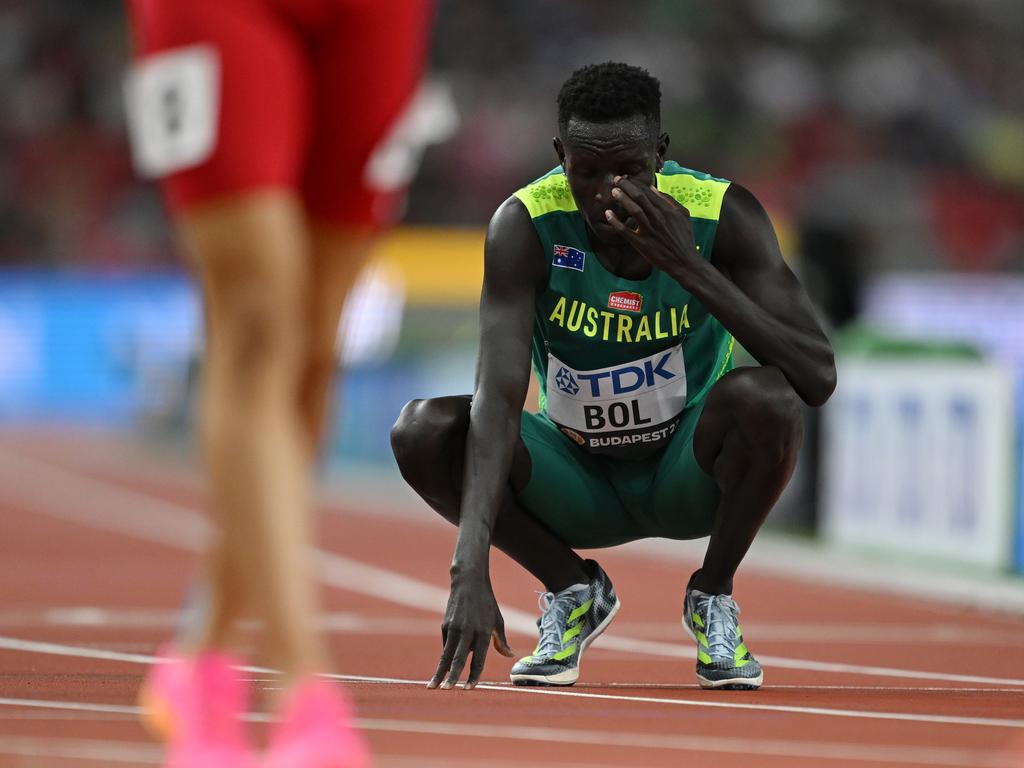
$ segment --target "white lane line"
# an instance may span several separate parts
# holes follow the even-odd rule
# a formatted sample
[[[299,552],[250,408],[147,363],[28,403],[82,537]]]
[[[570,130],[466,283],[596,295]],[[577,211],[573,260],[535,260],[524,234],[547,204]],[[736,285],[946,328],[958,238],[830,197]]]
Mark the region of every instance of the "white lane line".
[[[471,768],[479,768],[482,763],[479,757],[463,757],[447,754],[443,757],[431,758],[417,756],[381,754],[378,750],[373,751],[374,764],[381,768],[452,768],[456,766],[467,766]],[[534,760],[510,760],[498,759],[489,756],[485,761],[487,768],[523,768],[527,766],[534,766],[538,763]],[[558,768],[609,768],[608,763],[585,763],[568,762],[558,759]]]
[[[10,637],[0,637],[0,649],[13,651],[97,660],[123,662],[136,664],[149,665],[157,661],[157,656],[120,652],[88,647],[71,646],[55,643],[27,640]]]
[[[201,551],[211,530],[210,524],[193,509],[0,449],[0,503],[58,519],[193,552]],[[330,552],[314,551],[321,581],[327,585],[416,609],[442,613],[447,602],[447,589]],[[777,668],[922,680],[1024,687],[1024,679],[988,677],[758,655],[760,661]],[[694,652],[688,642],[668,643],[630,638],[607,632],[599,641],[599,648],[660,657],[692,660]],[[536,616],[530,613],[502,606],[506,628],[533,637],[536,632]]]
[[[907,763],[935,766],[954,766],[966,768],[1020,768],[1011,756],[954,748],[873,746],[853,743],[729,738],[584,730],[538,726],[513,726],[376,718],[359,718],[354,722],[358,728],[370,731],[400,732],[433,735],[583,744],[610,747],[760,755],[796,758]],[[0,706],[82,711],[106,714],[114,713],[135,716],[143,713],[141,708],[89,703],[0,698]],[[268,722],[271,718],[261,713],[248,713],[245,719],[251,722]]]
[[[721,753],[829,760],[869,761],[887,764],[906,763],[934,766],[963,766],[967,768],[1020,768],[1019,759],[1008,756],[961,749],[871,746],[851,743],[726,738],[677,735],[650,734],[527,726],[494,726],[457,723],[439,723],[428,721],[359,720],[363,728],[463,737],[472,736],[488,739],[498,738],[641,749],[671,750],[698,753]]]
[[[1018,630],[978,630],[969,626],[949,624],[938,624],[866,625],[862,623],[837,623],[809,625],[786,623],[756,622],[756,639],[759,644],[777,642],[791,644],[839,642],[843,644],[885,645],[902,644],[920,645],[925,644],[948,644],[965,643],[1019,647],[1022,636]],[[674,639],[679,637],[679,623],[670,621],[616,621],[616,629],[624,633],[651,639]]]
[[[92,606],[74,606],[0,611],[0,629],[7,631],[19,629],[36,629],[42,627],[92,629],[107,631],[130,629],[137,630],[153,630],[162,633],[177,626],[180,618],[180,609],[110,608]],[[324,612],[317,617],[316,625],[319,630],[326,633],[413,635],[436,637],[438,633],[438,622],[432,618],[411,618],[407,616],[378,616],[343,611],[339,612]],[[260,629],[260,623],[253,621],[242,621],[239,626],[246,631]]]
[[[924,714],[831,708],[733,702],[713,701],[706,698],[699,700],[561,690],[493,684],[480,684],[478,689],[536,695],[553,695],[580,698],[703,708],[780,712],[809,715],[974,726],[1009,728],[1024,728],[1024,720]],[[122,653],[11,638],[0,637],[0,649],[124,662],[147,665],[157,661],[156,657]],[[425,680],[355,675],[325,674],[327,678],[351,682],[361,682],[424,686]],[[271,669],[248,666],[239,669],[258,674],[277,674]]]
[[[927,671],[789,658],[757,653],[758,660],[767,666],[810,672],[823,672],[933,681],[960,682],[971,684],[988,684],[996,686],[1018,686],[1024,688],[1024,679],[1006,678]],[[667,643],[623,637],[607,633],[600,638],[595,647],[607,650],[615,650],[631,653],[682,659],[692,661],[694,652],[688,641],[677,643]]]
[[[0,697],[0,706],[4,706],[49,709],[108,714],[116,714],[134,717],[142,713],[142,708],[134,706],[46,700],[24,699],[5,697]]]
[[[758,623],[756,629],[758,644],[775,641],[798,642],[841,642],[845,644],[907,644],[967,642],[1016,647],[1021,643],[1019,632],[973,632],[954,625],[915,625],[872,627],[850,624],[823,625],[801,629],[799,625]],[[74,628],[103,630],[146,629],[163,632],[176,627],[180,617],[180,608],[159,609],[91,606],[54,606],[46,608],[31,608],[0,610],[0,628],[8,631],[44,627]],[[329,633],[422,636],[436,637],[438,630],[437,619],[370,615],[348,611],[322,612],[315,623],[320,631]],[[682,640],[683,635],[677,622],[620,622],[615,627],[617,633],[641,635],[640,640],[651,641],[651,635]],[[244,631],[260,629],[258,622],[243,621],[240,626]]]
[[[318,552],[318,563],[322,580],[332,586],[369,595],[413,608],[433,610],[442,613],[447,603],[449,590],[331,553]],[[915,670],[790,658],[757,654],[762,663],[780,668],[814,672],[824,672],[922,680],[1024,687],[1024,679],[1018,679]],[[692,661],[695,651],[686,638],[675,644],[621,636],[612,631],[604,634],[595,648]],[[531,637],[536,636],[536,616],[517,609],[501,606],[506,628]]]
[[[54,738],[38,739],[0,736],[0,754],[23,758],[42,758],[107,763],[147,764],[158,765],[162,762],[162,751],[159,747],[149,744],[92,740],[52,739]],[[23,765],[20,761],[16,765]]]
[[[892,562],[800,540],[770,530],[760,534],[744,561],[753,575],[769,575],[905,598],[920,599],[943,605],[960,602],[987,613],[1001,614],[1018,619],[1024,616],[1024,592],[1018,579],[980,574],[967,570],[948,572]],[[88,433],[89,450],[82,452],[82,435],[40,434],[38,429],[11,435],[2,444],[5,449],[29,453],[46,462],[107,474],[113,472],[164,488],[184,488],[197,495],[206,487],[198,467],[179,456],[167,457],[150,450],[141,442],[113,432]],[[393,469],[358,464],[332,468],[318,482],[321,499],[328,513],[374,518],[390,517],[448,530],[448,524],[430,512]],[[656,557],[665,563],[695,565],[703,559],[706,544],[700,540],[682,541],[644,539],[622,546],[622,554],[644,562]]]
[[[130,653],[89,647],[75,646],[3,636],[0,636],[0,650],[5,650],[38,654],[106,661],[113,661],[148,666],[160,661],[160,657],[154,655]],[[406,683],[420,685],[425,685],[426,681],[394,678],[370,677],[359,675],[346,675],[324,672],[323,677],[343,681],[385,683]],[[264,667],[249,665],[237,668],[242,671],[254,674],[279,675],[279,671]],[[261,681],[260,677],[252,681]]]
[[[1024,719],[1006,719],[937,715],[926,715],[898,712],[881,712],[861,710],[833,709],[829,708],[713,701],[619,695],[560,690],[481,684],[477,688],[517,693],[530,693],[538,695],[564,696],[602,700],[639,702],[689,707],[698,707],[791,713],[865,719],[891,720],[911,722],[1008,728],[1024,728]]]
[[[875,685],[769,684],[764,690],[793,690],[808,691],[819,690],[828,691],[914,693],[1008,693],[1020,696],[1024,709],[1024,692],[1018,687],[972,687],[960,686],[956,687],[942,686],[887,686]],[[593,682],[582,685],[587,688],[660,689],[673,690],[683,690],[688,689],[701,690],[698,684],[607,682]]]
[[[914,678],[966,683],[989,684],[997,687],[986,690],[1003,690],[1007,686],[1024,685],[1024,681],[945,673],[926,673],[879,667],[870,667],[804,660],[796,660],[761,655],[761,659],[776,666],[796,669],[867,674],[867,670],[878,676],[902,678]],[[364,626],[357,617],[346,614],[327,615],[321,626],[332,627],[346,626],[348,630],[365,632],[388,631],[405,634],[414,629],[424,630],[429,623],[432,636],[434,628],[433,622],[395,619],[393,625],[377,623],[371,620]],[[681,644],[658,644],[652,647],[649,641],[637,640],[610,635],[602,638],[601,643],[606,650],[613,649],[633,653],[643,653],[689,659],[691,655],[689,649]],[[26,644],[15,638],[0,638],[0,648],[45,653],[46,643],[30,643]],[[148,656],[126,654],[110,651],[103,651],[103,656],[85,656],[91,658],[104,658],[115,661],[146,660]],[[90,609],[85,609],[90,622],[98,616]],[[819,686],[795,685],[794,688],[807,689]],[[61,652],[60,655],[76,655],[69,652]],[[72,647],[55,645],[59,649]],[[839,688],[836,686],[820,686],[826,688]],[[928,690],[925,688],[916,688],[912,690]],[[771,686],[778,689],[786,686]],[[886,690],[881,685],[877,690]],[[674,689],[680,685],[670,685]]]
[[[163,763],[163,750],[158,746],[141,743],[104,741],[88,739],[67,739],[8,737],[0,736],[0,754],[16,757],[67,761],[158,765]],[[478,758],[447,755],[443,758],[432,759],[415,756],[390,755],[374,750],[374,763],[381,768],[450,768],[454,766],[472,766],[476,768],[481,764]],[[487,758],[488,768],[521,768],[531,762],[522,760],[499,760]],[[559,768],[607,768],[607,764],[566,762],[559,760]],[[18,766],[27,764],[19,761]],[[45,765],[54,765],[48,761]]]
[[[96,660],[115,661],[149,666],[160,661],[160,657],[146,654],[139,654],[100,649],[92,647],[71,646],[55,643],[0,636],[0,650],[6,650],[68,657],[85,658]],[[278,670],[256,666],[245,666],[237,668],[242,671],[278,675]]]

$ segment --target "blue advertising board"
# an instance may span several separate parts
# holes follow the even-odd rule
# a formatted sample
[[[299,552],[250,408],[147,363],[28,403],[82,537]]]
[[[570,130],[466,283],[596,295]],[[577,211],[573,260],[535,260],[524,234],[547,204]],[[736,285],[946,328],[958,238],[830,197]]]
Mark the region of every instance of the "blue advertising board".
[[[39,271],[0,271],[0,426],[48,424],[144,425],[176,436],[188,429],[197,387],[197,369],[202,340],[202,314],[196,284],[185,273],[127,274],[60,273]],[[439,337],[434,344],[416,343],[412,355],[395,355],[387,330],[392,323],[397,337],[404,312],[400,301],[386,301],[372,285],[361,298],[350,302],[345,377],[336,382],[339,406],[327,442],[328,455],[375,462],[392,461],[388,432],[402,406],[410,399],[472,390],[475,340],[455,344]]]
[[[164,388],[188,375],[188,363],[194,354],[202,321],[194,286],[184,274],[107,275],[22,271],[0,273],[0,422],[78,421],[121,422],[145,407],[148,399],[167,396]]]

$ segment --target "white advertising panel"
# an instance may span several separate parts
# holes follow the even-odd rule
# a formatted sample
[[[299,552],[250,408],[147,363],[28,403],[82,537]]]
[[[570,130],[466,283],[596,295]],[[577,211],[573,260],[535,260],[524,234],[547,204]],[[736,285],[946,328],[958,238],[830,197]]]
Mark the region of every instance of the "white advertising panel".
[[[998,364],[967,361],[887,360],[844,361],[839,368],[839,387],[825,410],[823,453],[823,531],[830,542],[998,568],[1009,567],[1013,545],[1012,482],[1015,419],[1012,383],[1009,374]]]

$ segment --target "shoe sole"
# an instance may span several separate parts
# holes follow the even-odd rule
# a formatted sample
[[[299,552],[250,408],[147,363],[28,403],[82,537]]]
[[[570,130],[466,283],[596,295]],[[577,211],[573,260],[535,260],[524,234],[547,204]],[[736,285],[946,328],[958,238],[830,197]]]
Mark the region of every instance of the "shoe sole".
[[[583,654],[594,640],[604,632],[621,607],[621,601],[617,598],[615,604],[607,616],[581,644],[578,660],[574,668],[552,675],[530,675],[526,674],[510,675],[512,683],[518,686],[571,686],[577,682]]]
[[[755,690],[760,688],[763,683],[763,672],[753,678],[727,678],[720,680],[711,680],[704,677],[698,673],[696,676],[701,688],[706,689],[741,690]],[[685,631],[695,643],[697,642],[695,634],[687,622],[684,614],[681,623]]]
[[[697,676],[701,688],[706,689],[741,690],[756,690],[760,688],[763,682],[763,672],[754,678],[729,678],[718,680],[711,680],[704,677],[698,673]]]

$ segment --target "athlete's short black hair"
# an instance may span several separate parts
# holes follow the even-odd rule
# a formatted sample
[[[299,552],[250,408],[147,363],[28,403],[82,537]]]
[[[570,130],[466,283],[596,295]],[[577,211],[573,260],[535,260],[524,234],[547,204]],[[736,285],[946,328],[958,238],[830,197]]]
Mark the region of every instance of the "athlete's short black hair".
[[[589,65],[576,70],[562,86],[557,97],[559,130],[563,135],[571,118],[575,117],[591,122],[607,122],[639,115],[648,120],[656,133],[660,127],[660,82],[643,68],[611,61],[603,63]]]

